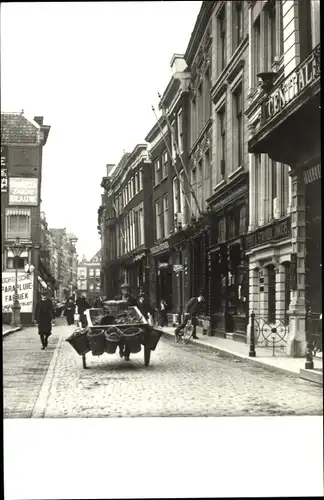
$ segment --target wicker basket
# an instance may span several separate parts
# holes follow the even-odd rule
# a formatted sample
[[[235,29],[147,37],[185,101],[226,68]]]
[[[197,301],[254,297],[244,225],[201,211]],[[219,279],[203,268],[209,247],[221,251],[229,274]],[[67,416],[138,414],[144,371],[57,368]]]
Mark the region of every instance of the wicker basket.
[[[70,337],[66,339],[79,355],[83,355],[89,352],[90,348],[87,332],[84,330],[73,333]]]
[[[96,331],[92,330],[89,330],[87,336],[88,334],[88,338],[90,349],[91,351],[94,356],[98,356],[102,355],[105,351],[105,338],[104,331],[105,330],[101,329]]]
[[[104,334],[105,338],[105,351],[109,354],[114,354],[116,351],[118,345],[120,344],[121,340],[121,335],[116,332],[109,332],[109,330]]]
[[[131,353],[137,353],[141,351],[141,344],[143,337],[144,333],[142,329],[137,327],[130,327],[126,329],[125,329],[123,333],[124,333],[124,341],[126,346],[127,346]]]

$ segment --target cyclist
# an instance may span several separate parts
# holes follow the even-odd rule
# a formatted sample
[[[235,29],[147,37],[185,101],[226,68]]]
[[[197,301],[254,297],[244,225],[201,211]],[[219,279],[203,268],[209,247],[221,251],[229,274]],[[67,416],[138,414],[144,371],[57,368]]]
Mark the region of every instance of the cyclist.
[[[183,330],[187,324],[190,319],[193,327],[193,334],[192,338],[198,339],[196,332],[196,328],[198,323],[197,316],[201,311],[205,300],[203,295],[203,291],[200,291],[198,297],[192,297],[189,301],[186,308],[186,313],[185,313],[183,322],[176,328],[174,332],[177,339],[181,330]]]

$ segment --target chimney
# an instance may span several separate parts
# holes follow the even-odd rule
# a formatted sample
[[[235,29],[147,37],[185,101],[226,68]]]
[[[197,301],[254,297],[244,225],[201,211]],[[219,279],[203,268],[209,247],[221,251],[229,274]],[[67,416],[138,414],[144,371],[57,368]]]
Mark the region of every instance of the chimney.
[[[40,125],[40,126],[43,125],[43,116],[35,116],[34,119],[34,121]]]
[[[107,164],[106,167],[106,175],[108,178],[112,170],[115,166],[115,164]]]
[[[174,54],[173,56],[170,64],[171,68],[173,74],[180,72],[184,72],[187,66],[186,62],[184,58],[184,55],[180,54]]]

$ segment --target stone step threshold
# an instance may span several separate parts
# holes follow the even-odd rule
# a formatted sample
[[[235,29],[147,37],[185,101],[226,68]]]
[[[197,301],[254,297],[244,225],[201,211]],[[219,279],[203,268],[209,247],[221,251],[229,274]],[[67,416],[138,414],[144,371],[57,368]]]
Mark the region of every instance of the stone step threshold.
[[[272,356],[272,349],[268,348],[255,347],[256,357],[249,357],[249,345],[240,341],[236,341],[228,338],[210,337],[202,336],[197,332],[199,340],[191,339],[190,344],[218,352],[226,356],[233,357],[250,362],[252,364],[264,367],[269,370],[286,372],[309,381],[322,384],[322,360],[318,358],[314,358],[314,370],[304,370],[305,362],[305,358],[293,358],[278,350],[275,351],[275,356]],[[160,328],[156,329],[163,330],[166,337],[175,338],[174,328],[170,327]],[[310,375],[307,379],[303,376],[305,372],[315,372],[315,375]]]
[[[323,383],[323,372],[322,370],[318,368],[313,368],[315,369],[301,369],[300,372],[300,378],[322,385]]]

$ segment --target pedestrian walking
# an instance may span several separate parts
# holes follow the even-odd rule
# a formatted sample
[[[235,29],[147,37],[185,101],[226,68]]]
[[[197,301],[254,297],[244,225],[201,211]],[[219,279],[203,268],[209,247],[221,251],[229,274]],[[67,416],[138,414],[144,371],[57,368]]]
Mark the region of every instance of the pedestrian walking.
[[[196,328],[198,323],[197,316],[201,311],[205,300],[203,295],[203,291],[200,291],[198,297],[192,297],[189,301],[186,308],[186,313],[185,313],[183,322],[176,328],[174,332],[176,337],[178,337],[179,333],[187,324],[190,319],[193,327],[193,334],[192,338],[198,339],[196,332]]]
[[[42,292],[41,297],[36,306],[35,315],[35,319],[38,325],[38,334],[39,334],[42,346],[42,351],[46,348],[48,344],[48,339],[52,332],[52,322],[54,309],[53,304],[47,293],[48,292]]]
[[[75,305],[72,297],[70,297],[67,302],[65,307],[64,316],[65,316],[67,320],[67,324],[70,326],[74,324]]]
[[[82,328],[86,328],[87,324],[87,320],[85,315],[85,311],[88,309],[90,309],[90,306],[86,299],[85,295],[80,296],[82,297],[79,296],[76,301],[76,305],[77,307],[80,320]]]
[[[101,297],[96,297],[94,301],[94,303],[93,307],[96,308],[102,308],[102,302],[100,298]]]
[[[138,307],[140,311],[148,322],[149,321],[151,316],[153,322],[154,314],[154,310],[151,304],[147,295],[143,290],[140,294]]]
[[[160,326],[163,327],[168,326],[168,321],[167,310],[168,308],[167,303],[163,298],[160,302],[160,315],[159,313],[160,319]]]

